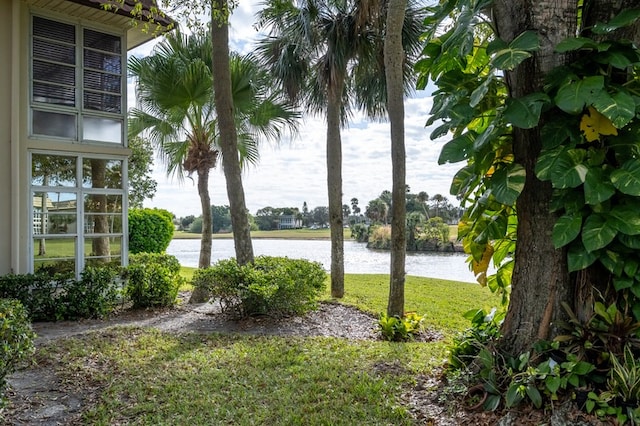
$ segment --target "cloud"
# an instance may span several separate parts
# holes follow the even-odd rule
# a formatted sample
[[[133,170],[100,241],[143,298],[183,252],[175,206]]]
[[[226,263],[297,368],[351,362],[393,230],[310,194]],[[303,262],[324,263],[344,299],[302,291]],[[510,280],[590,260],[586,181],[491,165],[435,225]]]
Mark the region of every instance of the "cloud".
[[[307,116],[301,124],[299,136],[294,139],[286,138],[277,144],[269,143],[262,145],[260,163],[243,171],[243,183],[247,207],[252,214],[262,207],[301,207],[306,201],[310,209],[327,205],[326,172],[326,125],[322,116],[317,117]],[[343,153],[343,204],[350,204],[351,198],[357,198],[363,211],[369,201],[378,197],[383,190],[392,190],[392,171],[390,147],[389,124],[385,122],[370,122],[360,113],[356,112],[347,128],[342,131]],[[433,102],[427,91],[418,91],[405,102],[405,135],[407,175],[406,180],[414,194],[425,190],[430,196],[439,193],[448,197],[451,202],[456,200],[448,194],[451,180],[460,165],[437,165],[438,155],[447,138],[430,139],[430,133],[438,124],[425,127]],[[145,202],[145,206],[165,208],[178,216],[201,215],[201,208],[196,183],[186,178],[181,185],[174,179],[168,179],[161,164],[157,160],[153,174],[158,183],[158,191],[153,200]],[[243,53],[249,52],[258,36],[253,24],[258,6],[258,1],[241,1],[231,17],[230,39],[231,49]],[[211,172],[209,186],[212,205],[228,205],[224,176],[219,165]],[[147,55],[154,45],[148,43],[133,51],[133,54]],[[133,85],[129,82],[129,105],[134,100]]]

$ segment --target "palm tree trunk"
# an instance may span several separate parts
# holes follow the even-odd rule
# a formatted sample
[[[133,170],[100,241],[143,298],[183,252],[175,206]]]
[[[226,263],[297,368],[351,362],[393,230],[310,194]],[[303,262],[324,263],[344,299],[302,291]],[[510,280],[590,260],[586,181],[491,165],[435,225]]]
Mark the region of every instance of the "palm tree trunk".
[[[242,265],[253,262],[254,257],[241,174],[238,152],[237,134],[234,119],[234,108],[232,96],[228,39],[228,5],[227,0],[212,0],[212,25],[211,32],[212,36],[213,76],[214,98],[220,135],[220,146],[223,158],[223,165],[229,202],[237,262]]]
[[[331,238],[331,295],[335,298],[342,298],[344,294],[344,253],[342,207],[342,157],[340,127],[341,123],[340,118],[340,98],[342,91],[342,84],[339,88],[330,89],[327,111],[327,140],[326,144],[327,154],[327,177],[329,209],[329,218]]]
[[[211,265],[212,245],[212,221],[210,196],[208,187],[209,181],[209,173],[210,169],[207,167],[203,167],[198,170],[198,191],[201,203],[202,215],[202,225],[201,244],[198,268],[206,268]],[[200,287],[195,287],[189,300],[189,303],[203,303],[209,300],[211,296],[209,292]]]
[[[405,268],[406,244],[406,158],[404,135],[404,117],[403,64],[402,30],[405,12],[406,0],[390,0],[387,13],[386,34],[384,48],[384,57],[388,103],[387,108],[390,121],[392,165],[392,175],[391,248],[390,287],[387,311],[388,316],[404,316],[404,306]]]

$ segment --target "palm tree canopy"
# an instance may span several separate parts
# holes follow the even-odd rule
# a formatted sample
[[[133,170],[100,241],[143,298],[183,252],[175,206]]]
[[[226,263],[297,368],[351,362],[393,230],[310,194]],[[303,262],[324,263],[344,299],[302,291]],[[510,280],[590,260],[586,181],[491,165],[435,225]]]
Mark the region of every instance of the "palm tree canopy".
[[[350,116],[352,107],[363,110],[370,118],[386,118],[386,87],[383,55],[384,37],[384,17],[386,13],[386,0],[357,1],[353,0],[275,0],[267,2],[265,7],[259,14],[257,26],[268,30],[268,35],[258,43],[257,53],[263,63],[272,70],[277,80],[290,98],[303,103],[310,112],[321,114],[325,112],[330,92],[345,83],[342,93],[342,121],[344,126]],[[405,89],[408,94],[413,87],[412,70],[416,58],[421,49],[420,35],[423,31],[424,12],[414,0],[408,2],[403,34],[403,43],[406,55],[405,66]]]
[[[132,57],[128,64],[130,73],[136,80],[138,106],[129,112],[129,137],[135,136],[146,131],[149,139],[158,150],[161,158],[167,167],[167,173],[182,178],[185,172],[191,174],[204,167],[213,168],[219,153],[217,141],[218,135],[213,97],[211,42],[210,34],[203,32],[188,36],[176,31],[167,35],[164,41],[158,44],[151,55],[143,58]],[[285,130],[295,134],[300,113],[276,91],[272,90],[268,74],[260,70],[255,58],[250,55],[242,56],[232,53],[231,62],[232,88],[241,162],[255,164],[259,158],[258,143],[262,140],[279,140]]]

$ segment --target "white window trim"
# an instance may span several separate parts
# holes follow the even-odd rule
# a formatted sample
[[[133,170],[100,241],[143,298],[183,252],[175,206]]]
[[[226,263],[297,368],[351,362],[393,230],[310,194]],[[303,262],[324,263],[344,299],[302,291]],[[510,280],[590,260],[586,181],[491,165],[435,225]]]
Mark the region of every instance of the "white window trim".
[[[30,150],[28,156],[29,183],[28,188],[29,199],[28,206],[28,272],[35,273],[35,252],[36,246],[34,242],[36,238],[33,225],[34,209],[32,196],[34,192],[67,192],[76,194],[76,210],[77,218],[75,238],[75,275],[78,279],[85,266],[85,256],[84,252],[85,240],[97,236],[106,236],[102,234],[85,234],[84,195],[91,194],[122,195],[122,210],[121,214],[122,228],[122,233],[111,233],[105,235],[121,238],[120,251],[121,266],[128,265],[128,168],[128,156],[106,155],[89,153]],[[34,155],[43,155],[75,157],[76,161],[76,186],[72,187],[33,185],[32,164]],[[122,162],[122,187],[117,189],[113,188],[98,189],[83,187],[82,163],[85,158],[91,159],[117,160]],[[62,237],[52,236],[53,239]]]
[[[28,131],[29,139],[36,140],[53,140],[84,144],[99,145],[109,147],[126,147],[127,123],[126,117],[127,103],[127,57],[126,38],[124,33],[117,32],[100,25],[89,25],[85,20],[75,19],[77,20],[67,19],[36,11],[29,14],[29,41],[28,45],[29,67],[28,83],[29,89],[28,108]],[[76,30],[75,51],[76,57],[75,74],[76,84],[75,91],[76,107],[70,107],[59,105],[48,105],[44,103],[33,103],[33,97],[33,16],[74,26]],[[84,63],[83,55],[84,47],[84,29],[88,29],[117,37],[121,39],[121,65],[122,69],[120,85],[121,114],[84,109],[84,99],[83,95],[84,81],[83,77]],[[40,111],[66,113],[76,115],[76,139],[45,135],[33,134],[33,109]],[[121,143],[88,140],[83,140],[84,129],[82,120],[85,116],[118,120],[122,121],[121,132]]]

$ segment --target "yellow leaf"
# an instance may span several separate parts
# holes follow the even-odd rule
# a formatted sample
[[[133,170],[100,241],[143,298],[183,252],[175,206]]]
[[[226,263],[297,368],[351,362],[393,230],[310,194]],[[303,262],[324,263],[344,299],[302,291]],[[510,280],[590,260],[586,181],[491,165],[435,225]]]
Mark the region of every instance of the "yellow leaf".
[[[600,139],[600,136],[611,135],[618,135],[617,130],[609,119],[590,106],[588,108],[588,113],[583,115],[580,124],[580,129],[584,134],[587,141],[592,142]]]
[[[494,248],[489,242],[485,248],[480,261],[472,260],[472,269],[475,277],[479,284],[486,287],[487,281],[487,272],[489,265],[491,259],[494,252]]]

